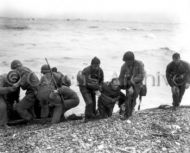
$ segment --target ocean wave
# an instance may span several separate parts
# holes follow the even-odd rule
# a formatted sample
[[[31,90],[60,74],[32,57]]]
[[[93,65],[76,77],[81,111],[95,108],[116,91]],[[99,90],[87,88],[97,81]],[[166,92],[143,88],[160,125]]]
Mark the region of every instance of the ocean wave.
[[[117,31],[127,31],[125,32],[130,31],[144,31],[144,29],[138,28],[134,28],[127,27],[123,28],[117,29]]]
[[[146,38],[155,39],[156,37],[157,36],[152,33],[149,33],[144,36]]]
[[[25,25],[4,25],[0,27],[0,29],[13,30],[25,30],[29,29],[29,26]]]
[[[94,29],[98,29],[100,27],[96,26],[90,26],[87,28]]]
[[[134,51],[139,54],[143,54],[156,57],[170,57],[176,52],[168,47],[159,47],[161,48],[153,49],[148,49],[146,50]]]
[[[160,32],[169,32],[171,30],[167,29],[151,29],[151,31]]]

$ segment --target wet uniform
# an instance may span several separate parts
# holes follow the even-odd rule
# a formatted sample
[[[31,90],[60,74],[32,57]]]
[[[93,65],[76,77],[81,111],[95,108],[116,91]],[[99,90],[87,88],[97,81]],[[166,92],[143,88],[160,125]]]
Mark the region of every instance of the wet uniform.
[[[37,96],[36,98],[37,92],[37,91],[39,83],[39,79],[37,77],[29,68],[23,66],[16,69],[19,73],[21,77],[20,87],[24,90],[26,90],[26,92],[24,98],[16,105],[16,109],[19,114],[22,118],[26,120],[30,120],[36,117],[36,116],[34,108],[35,104],[37,101]]]
[[[0,126],[2,125],[6,125],[8,121],[9,120],[18,119],[18,114],[13,110],[13,106],[14,102],[18,103],[19,101],[19,95],[20,91],[19,88],[17,89],[13,92],[11,92],[9,88],[11,86],[7,83],[6,78],[6,73],[5,75],[1,75],[0,78]]]
[[[126,98],[124,94],[120,91],[120,88],[116,89],[118,90],[113,90],[111,87],[110,83],[108,81],[107,83],[103,83],[101,90],[101,95],[98,100],[98,110],[101,118],[104,118],[112,116],[113,109],[115,105],[116,101],[119,101],[119,103],[123,103],[124,102]]]
[[[96,96],[95,91],[99,90],[99,85],[103,83],[104,77],[103,71],[100,67],[98,70],[92,70],[91,66],[87,66],[82,72],[85,78],[85,83],[83,84],[79,84],[80,91],[86,104],[85,111],[85,117],[87,118],[91,118],[96,116]],[[96,84],[94,85],[91,84],[91,80],[95,80]]]
[[[171,87],[177,87],[177,91],[172,91],[173,105],[174,106],[179,106],[181,102],[183,96],[185,92],[186,84],[186,83],[190,83],[190,67],[188,63],[183,61],[180,61],[180,63],[176,65],[174,62],[169,63],[166,70],[166,77],[168,82]],[[181,78],[179,80],[179,84],[177,84],[174,82],[174,78],[175,76],[181,76]],[[177,77],[175,78],[178,79]]]
[[[125,62],[121,68],[121,69],[119,77],[120,82],[121,86],[121,88],[126,90],[126,111],[125,116],[129,117],[130,116],[131,116],[136,104],[136,100],[140,92],[140,89],[142,85],[143,80],[145,75],[144,66],[142,62],[140,61],[134,60],[134,62],[132,66],[128,66],[127,62],[126,64]],[[130,87],[132,87],[134,91],[135,92],[131,95],[130,96],[128,90]],[[131,79],[132,79],[134,83],[131,83]]]

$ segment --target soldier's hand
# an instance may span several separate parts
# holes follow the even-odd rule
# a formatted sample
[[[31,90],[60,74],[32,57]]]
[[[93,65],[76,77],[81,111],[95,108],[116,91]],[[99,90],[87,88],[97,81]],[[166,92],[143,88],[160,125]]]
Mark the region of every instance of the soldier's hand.
[[[183,79],[184,77],[184,75],[182,73],[179,77],[179,79]]]
[[[134,91],[133,87],[131,87],[128,89],[129,95],[131,95],[135,92]]]
[[[14,101],[13,108],[13,110],[16,110],[16,107],[17,103],[18,102]]]
[[[133,85],[135,84],[135,82],[133,78],[133,76],[130,81],[130,84]]]
[[[174,86],[172,88],[172,93],[179,93],[179,91],[178,87]]]
[[[58,90],[53,90],[53,93],[58,93]]]
[[[115,98],[113,98],[113,102],[116,103],[119,99],[119,97]]]
[[[8,87],[9,92],[13,92],[17,90],[17,88],[13,87]]]
[[[101,93],[100,91],[95,91],[95,92],[98,97],[102,94]]]
[[[14,89],[15,88],[18,88],[20,86],[20,82],[13,84]]]
[[[190,84],[188,83],[186,83],[185,87],[187,90],[190,86]]]

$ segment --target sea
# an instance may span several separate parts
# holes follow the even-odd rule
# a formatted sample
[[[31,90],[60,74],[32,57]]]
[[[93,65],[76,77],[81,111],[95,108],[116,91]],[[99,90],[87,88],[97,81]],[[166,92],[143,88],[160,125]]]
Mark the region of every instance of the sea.
[[[10,64],[12,60],[17,59],[22,61],[23,65],[27,66],[37,74],[39,78],[42,76],[40,69],[43,64],[46,64],[45,58],[47,58],[52,68],[53,67],[57,67],[60,72],[69,76],[72,82],[71,88],[77,92],[80,98],[80,104],[75,108],[67,112],[66,114],[75,113],[80,114],[84,113],[85,104],[78,87],[76,77],[78,72],[90,64],[92,58],[96,56],[101,59],[101,68],[103,69],[105,77],[105,81],[109,81],[114,77],[119,77],[120,69],[123,63],[122,59],[123,55],[126,51],[133,51],[136,59],[142,61],[144,64],[146,72],[146,77],[144,81],[147,85],[148,89],[147,96],[142,98],[141,109],[153,108],[163,104],[172,105],[171,90],[166,80],[165,74],[166,66],[172,59],[172,53],[179,52],[184,60],[189,60],[188,49],[181,46],[182,38],[180,35],[181,25],[182,24],[170,21],[166,22],[157,22],[121,21],[106,21],[96,20],[74,19],[58,19],[20,18],[0,18],[0,74],[7,73],[10,71]],[[190,90],[187,90],[181,105],[189,105]],[[23,90],[21,93],[21,98],[25,95]],[[117,105],[114,110],[115,112],[118,110]],[[139,101],[137,99],[137,107]]]

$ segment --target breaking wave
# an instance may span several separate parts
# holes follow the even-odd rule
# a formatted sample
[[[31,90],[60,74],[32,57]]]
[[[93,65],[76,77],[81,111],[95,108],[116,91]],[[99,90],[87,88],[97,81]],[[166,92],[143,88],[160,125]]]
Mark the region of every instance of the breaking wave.
[[[29,29],[29,26],[25,25],[4,25],[0,27],[0,29],[7,30],[25,30]]]

